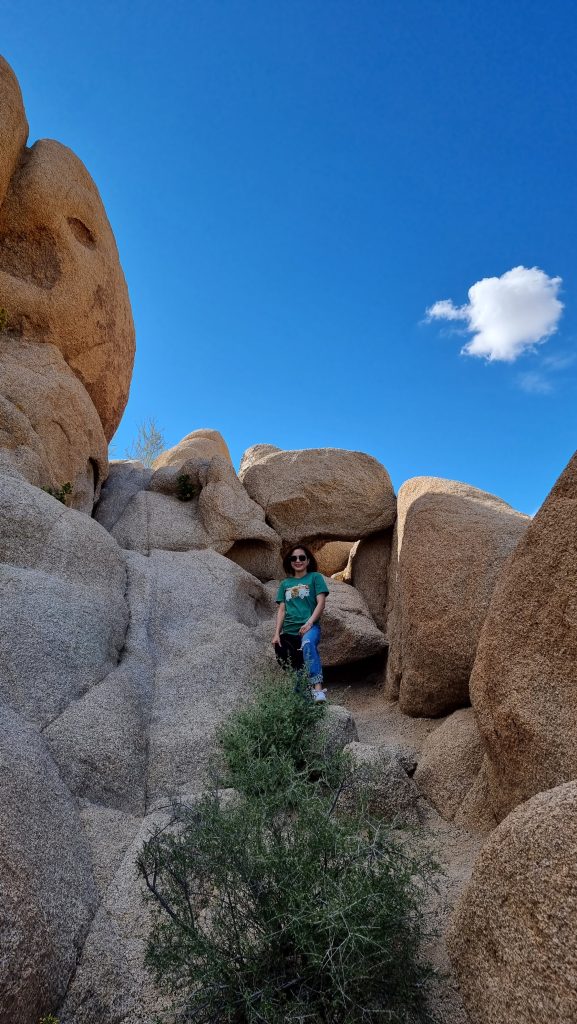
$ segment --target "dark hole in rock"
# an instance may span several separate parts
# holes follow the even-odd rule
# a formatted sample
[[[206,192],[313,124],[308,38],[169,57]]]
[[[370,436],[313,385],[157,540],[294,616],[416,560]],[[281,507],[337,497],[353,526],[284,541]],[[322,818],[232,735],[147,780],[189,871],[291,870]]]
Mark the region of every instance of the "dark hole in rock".
[[[378,686],[383,684],[387,658],[387,651],[358,661],[343,665],[328,667],[323,665],[323,675],[326,683],[330,685],[341,686],[360,684],[368,684]],[[322,640],[320,650],[322,659]]]
[[[96,245],[96,241],[94,235],[84,223],[77,218],[69,217],[68,222],[72,232],[78,241],[86,247],[93,249]]]

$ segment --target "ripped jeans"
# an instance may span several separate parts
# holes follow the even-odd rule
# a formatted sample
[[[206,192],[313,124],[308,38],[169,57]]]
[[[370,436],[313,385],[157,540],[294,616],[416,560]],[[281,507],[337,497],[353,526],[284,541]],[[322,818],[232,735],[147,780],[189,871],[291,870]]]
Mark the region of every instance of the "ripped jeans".
[[[318,645],[321,635],[320,627],[315,624],[303,636],[281,633],[280,644],[275,645],[275,652],[279,664],[288,663],[296,672],[305,667],[311,685],[323,682],[322,667],[318,650]]]

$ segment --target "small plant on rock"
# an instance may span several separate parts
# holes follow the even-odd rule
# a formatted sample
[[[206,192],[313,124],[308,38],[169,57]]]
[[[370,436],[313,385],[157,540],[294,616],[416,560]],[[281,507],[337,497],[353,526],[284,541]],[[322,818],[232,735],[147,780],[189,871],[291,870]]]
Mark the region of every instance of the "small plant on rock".
[[[70,482],[63,483],[60,488],[55,489],[48,486],[42,487],[42,490],[49,494],[62,503],[67,506],[72,493],[72,486]]]
[[[182,473],[177,476],[176,481],[176,497],[180,500],[184,502],[190,501],[199,495],[200,491],[200,486],[194,483],[190,475],[186,473]]]
[[[59,1024],[59,1020],[52,1014],[49,1014],[44,1016],[39,1020],[39,1024]]]

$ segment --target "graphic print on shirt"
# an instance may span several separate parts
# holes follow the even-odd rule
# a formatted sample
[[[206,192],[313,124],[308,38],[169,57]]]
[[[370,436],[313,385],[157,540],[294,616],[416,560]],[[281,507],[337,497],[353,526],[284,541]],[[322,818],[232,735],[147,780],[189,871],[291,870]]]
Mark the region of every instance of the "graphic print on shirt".
[[[285,600],[289,601],[294,598],[298,598],[302,599],[310,596],[310,588],[308,584],[300,584],[286,589],[285,593]]]

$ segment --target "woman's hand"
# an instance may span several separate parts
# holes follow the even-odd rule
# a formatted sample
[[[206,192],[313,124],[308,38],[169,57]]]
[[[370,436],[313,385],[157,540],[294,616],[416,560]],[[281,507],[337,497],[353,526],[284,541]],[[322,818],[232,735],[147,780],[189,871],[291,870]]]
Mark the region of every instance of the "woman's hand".
[[[308,621],[304,623],[304,624],[300,629],[298,634],[302,636],[312,628],[313,623],[309,620]]]
[[[280,645],[281,641],[280,640],[280,635],[276,632],[272,639],[272,642],[273,646]]]

